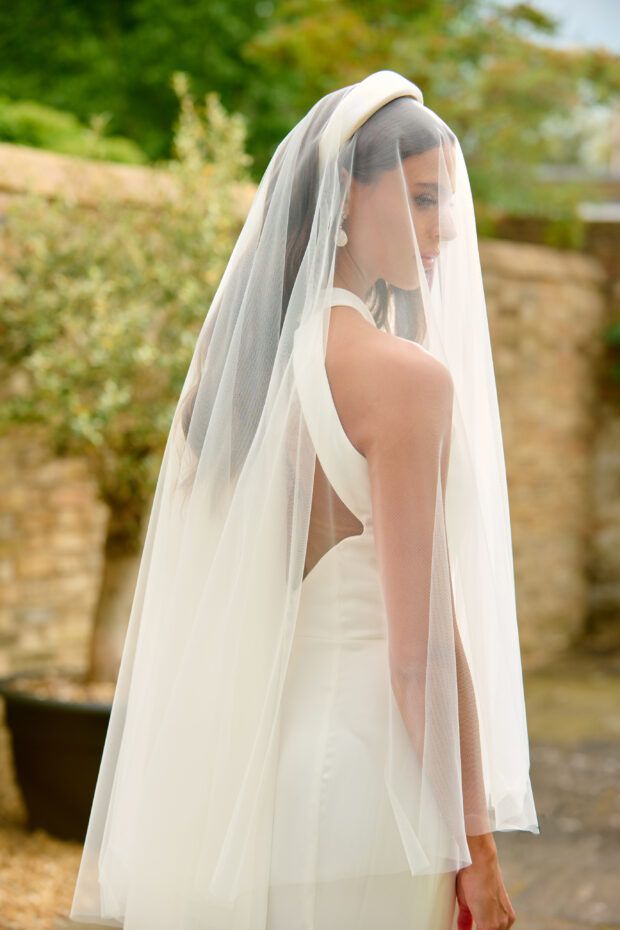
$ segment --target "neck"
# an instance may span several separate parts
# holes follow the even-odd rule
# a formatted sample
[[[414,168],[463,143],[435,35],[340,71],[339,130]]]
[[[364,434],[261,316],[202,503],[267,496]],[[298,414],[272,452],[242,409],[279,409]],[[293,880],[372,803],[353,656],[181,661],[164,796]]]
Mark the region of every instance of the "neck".
[[[339,249],[338,258],[334,273],[333,287],[341,287],[350,291],[364,300],[372,284],[371,280],[355,262],[347,248],[346,247]]]

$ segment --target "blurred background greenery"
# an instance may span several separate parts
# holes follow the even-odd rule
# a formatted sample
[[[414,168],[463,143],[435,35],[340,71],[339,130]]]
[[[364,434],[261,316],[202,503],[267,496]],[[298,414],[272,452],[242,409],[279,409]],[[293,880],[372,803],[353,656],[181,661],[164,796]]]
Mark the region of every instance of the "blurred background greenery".
[[[484,0],[282,0],[191,1],[143,0],[98,4],[83,0],[20,0],[19,4],[0,4],[0,140],[119,161],[156,163],[171,157],[177,104],[169,76],[178,69],[189,73],[197,98],[216,90],[226,110],[242,112],[247,120],[247,147],[253,158],[252,177],[258,182],[277,143],[320,96],[339,86],[354,82],[384,66],[401,72],[422,87],[427,105],[438,110],[461,139],[480,219],[491,223],[494,210],[568,218],[575,200],[584,196],[581,184],[541,184],[538,165],[585,165],[604,158],[608,139],[595,131],[600,110],[620,93],[620,57],[602,46],[564,48],[552,44],[559,24],[534,3],[495,3]]]
[[[8,205],[2,239],[5,254],[12,256],[0,298],[0,430],[33,423],[45,425],[54,453],[60,456],[87,455],[111,514],[107,554],[136,545],[145,507],[155,485],[166,438],[199,331],[242,224],[239,212],[231,208],[252,158],[245,152],[245,124],[239,114],[227,114],[215,93],[208,93],[202,106],[193,101],[186,75],[175,73],[172,82],[179,104],[171,157],[166,166],[175,185],[175,195],[153,203],[119,203],[112,186],[98,195],[96,209],[68,195],[49,200],[32,191]]]

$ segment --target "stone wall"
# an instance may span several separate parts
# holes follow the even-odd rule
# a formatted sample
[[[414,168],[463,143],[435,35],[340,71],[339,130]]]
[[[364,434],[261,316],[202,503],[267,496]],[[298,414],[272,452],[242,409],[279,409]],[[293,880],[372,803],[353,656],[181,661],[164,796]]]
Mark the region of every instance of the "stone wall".
[[[481,241],[481,254],[494,355],[507,467],[521,644],[525,662],[531,667],[552,660],[581,633],[589,610],[589,562],[593,531],[592,523],[594,464],[591,452],[597,426],[597,384],[602,352],[602,327],[605,319],[604,272],[598,260],[578,253],[569,253],[543,246],[497,241]]]
[[[100,161],[50,152],[26,146],[0,142],[0,210],[14,197],[27,193],[34,193],[47,198],[66,196],[79,203],[96,207],[102,196],[123,203],[137,203],[144,207],[156,208],[163,202],[176,199],[178,185],[172,174],[164,169]],[[240,219],[245,218],[255,191],[254,184],[237,184],[238,197],[229,206]]]
[[[601,357],[595,376],[597,380],[594,433],[592,445],[592,510],[589,516],[588,605],[579,647],[599,652],[620,651],[620,380],[611,376],[612,363],[620,372],[620,347],[613,353],[603,344],[600,348]],[[606,274],[601,288],[605,307],[605,319],[600,331],[604,343],[606,329],[613,323],[620,325],[620,180],[611,179],[604,204],[582,204],[578,211],[585,224],[582,252],[597,259]],[[501,232],[498,238],[541,244],[545,243],[547,220],[543,217],[505,217],[499,225]]]
[[[600,424],[593,450],[594,457],[593,508],[592,520],[594,529],[590,557],[589,611],[586,628],[587,639],[596,650],[618,650],[620,646],[620,404],[616,396],[601,402],[599,420]],[[620,394],[620,385],[615,391]]]
[[[602,370],[598,392],[599,402],[596,440],[593,447],[594,464],[593,535],[590,566],[590,606],[587,628],[588,638],[597,649],[620,649],[620,381],[613,380]],[[608,320],[620,323],[620,222],[602,221],[589,225],[586,247],[599,258],[607,273],[606,298]],[[620,370],[620,349],[616,353],[615,364]],[[606,369],[611,364],[611,358],[606,364]]]
[[[98,490],[85,461],[78,459],[55,459],[46,444],[43,433],[29,428],[0,437],[0,674],[7,674],[29,668],[47,668],[50,664],[82,669],[88,654],[89,633],[103,565],[103,551],[108,519],[108,509],[98,498]]]

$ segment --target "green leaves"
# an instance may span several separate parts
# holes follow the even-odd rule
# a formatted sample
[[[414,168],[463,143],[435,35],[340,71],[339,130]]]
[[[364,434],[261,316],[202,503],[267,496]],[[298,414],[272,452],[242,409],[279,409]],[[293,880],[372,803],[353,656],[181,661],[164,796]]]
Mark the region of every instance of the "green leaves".
[[[113,514],[112,533],[129,541],[134,538],[144,504],[152,493],[170,423],[198,334],[237,235],[240,221],[230,211],[237,184],[245,179],[249,159],[244,149],[245,127],[239,116],[227,114],[214,94],[199,108],[190,97],[187,82],[178,82],[182,113],[177,138],[178,157],[170,166],[178,181],[178,197],[153,207],[123,205],[111,198],[102,200],[95,210],[77,204],[47,201],[33,196],[10,206],[3,235],[13,257],[0,296],[0,384],[7,385],[0,407],[0,428],[5,429],[18,422],[45,423],[57,452],[89,455]]]

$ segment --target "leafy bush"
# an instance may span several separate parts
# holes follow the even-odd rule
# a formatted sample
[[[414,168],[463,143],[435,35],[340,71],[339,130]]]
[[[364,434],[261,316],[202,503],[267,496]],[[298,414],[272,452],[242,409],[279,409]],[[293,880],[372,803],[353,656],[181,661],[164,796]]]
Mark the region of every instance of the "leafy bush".
[[[134,141],[118,136],[104,136],[104,132],[108,117],[104,114],[93,117],[90,126],[85,126],[72,114],[32,101],[12,101],[3,95],[0,99],[0,141],[47,149],[64,154],[129,163],[147,163],[147,156]]]
[[[250,158],[245,152],[245,123],[240,115],[225,113],[216,94],[207,94],[203,110],[191,98],[185,76],[179,73],[172,79],[181,107],[175,134],[175,154],[169,166],[178,181],[179,197],[156,207],[126,206],[104,198],[95,210],[63,200],[51,203],[33,195],[9,207],[3,234],[6,241],[5,253],[14,255],[0,297],[0,383],[7,385],[1,408],[0,429],[7,430],[16,423],[45,423],[57,454],[86,454],[91,458],[104,497],[112,508],[111,535],[123,546],[136,543],[143,510],[153,491],[169,427],[197,337],[240,227],[231,210],[237,183],[246,180]]]

